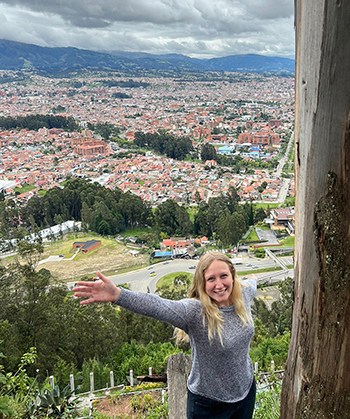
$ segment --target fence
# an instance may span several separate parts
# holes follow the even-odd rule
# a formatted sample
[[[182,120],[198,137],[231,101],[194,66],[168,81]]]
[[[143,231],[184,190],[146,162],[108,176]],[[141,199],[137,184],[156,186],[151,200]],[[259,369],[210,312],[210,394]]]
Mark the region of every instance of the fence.
[[[191,368],[191,356],[178,353],[167,358],[167,385],[168,395],[169,419],[186,419],[187,390],[187,381]],[[271,370],[268,372],[259,372],[257,362],[253,365],[257,383],[257,392],[267,390],[271,387],[273,382],[283,380],[284,371],[275,371],[275,366],[274,361],[271,361]],[[89,406],[89,417],[91,417],[91,401],[95,399],[95,392],[105,392],[106,396],[112,390],[124,390],[124,385],[115,386],[113,371],[110,371],[110,385],[101,389],[95,389],[94,382],[94,374],[90,372],[90,392],[78,394],[79,398],[88,396]],[[130,370],[127,379],[131,386],[137,385],[137,381],[133,374],[133,370]],[[75,394],[74,377],[71,373],[70,378],[70,386],[72,394]],[[50,384],[54,389],[54,377],[50,375]],[[149,371],[149,376],[152,377],[152,369],[150,366]]]

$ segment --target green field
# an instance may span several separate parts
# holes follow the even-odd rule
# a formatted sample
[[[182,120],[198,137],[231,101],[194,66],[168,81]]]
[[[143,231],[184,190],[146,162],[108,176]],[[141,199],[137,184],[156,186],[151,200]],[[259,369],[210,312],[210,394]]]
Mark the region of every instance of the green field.
[[[157,288],[162,286],[171,287],[173,283],[174,278],[180,275],[186,275],[192,282],[193,277],[193,274],[186,272],[174,272],[176,273],[171,273],[164,276],[157,281]]]
[[[20,188],[16,187],[15,189],[14,187],[14,191],[20,193],[20,194],[28,192],[32,190],[37,189],[37,187],[35,185],[25,184]]]
[[[243,240],[241,241],[246,242],[244,241],[251,242],[260,242],[260,241],[256,233],[254,228],[252,228],[250,234]]]
[[[287,238],[282,241],[282,246],[285,247],[294,247],[295,240],[295,236],[291,236]]]
[[[272,268],[256,269],[247,271],[243,271],[237,272],[237,275],[240,276],[248,276],[254,274],[260,273],[273,272],[282,270],[282,268],[280,267],[270,267]]]
[[[268,208],[273,209],[278,207],[281,205],[278,203],[254,203],[254,207],[257,208],[261,208],[266,209]]]

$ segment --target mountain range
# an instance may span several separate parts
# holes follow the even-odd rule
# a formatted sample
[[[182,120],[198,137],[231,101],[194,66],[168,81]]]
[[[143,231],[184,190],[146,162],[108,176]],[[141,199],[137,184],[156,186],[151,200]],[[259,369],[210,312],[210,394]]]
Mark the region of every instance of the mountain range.
[[[136,72],[144,70],[173,71],[197,71],[204,72],[211,71],[244,72],[272,73],[293,76],[296,61],[286,58],[265,56],[252,54],[234,55],[219,58],[205,59],[197,59],[178,54],[157,55],[141,53],[114,51],[106,51],[102,52],[80,49],[72,47],[41,47],[36,45],[16,42],[7,40],[0,40],[0,70],[12,70],[35,69],[42,72],[55,74],[64,71],[76,71],[84,69],[105,70],[129,72]]]

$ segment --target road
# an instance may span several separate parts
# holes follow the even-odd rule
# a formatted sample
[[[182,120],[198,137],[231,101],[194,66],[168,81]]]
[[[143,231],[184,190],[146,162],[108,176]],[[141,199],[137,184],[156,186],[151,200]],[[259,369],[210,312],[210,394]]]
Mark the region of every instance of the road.
[[[292,132],[291,136],[288,143],[286,151],[284,155],[281,159],[276,170],[276,173],[275,173],[277,177],[281,177],[284,165],[288,161],[291,148],[293,144],[294,140],[294,132]]]
[[[193,265],[197,265],[198,261],[179,259],[181,260],[171,260],[168,264],[164,264],[161,262],[153,265],[153,269],[157,275],[150,277],[150,269],[146,268],[137,271],[133,271],[125,274],[111,276],[111,278],[116,285],[119,285],[127,283],[133,291],[154,293],[156,288],[157,281],[165,275],[170,273],[179,272],[185,272],[194,273],[196,269],[189,269],[189,266]],[[244,263],[236,265],[236,271],[238,276],[243,276],[239,273],[250,271],[253,273],[255,269],[262,269],[279,266],[275,259],[269,259],[257,260],[253,258],[245,257],[244,259]],[[272,284],[284,279],[288,276],[292,277],[294,276],[293,269],[285,269],[280,271],[256,274],[259,282],[264,283]],[[283,261],[283,266],[284,266],[293,264],[292,257],[283,257],[277,259]]]

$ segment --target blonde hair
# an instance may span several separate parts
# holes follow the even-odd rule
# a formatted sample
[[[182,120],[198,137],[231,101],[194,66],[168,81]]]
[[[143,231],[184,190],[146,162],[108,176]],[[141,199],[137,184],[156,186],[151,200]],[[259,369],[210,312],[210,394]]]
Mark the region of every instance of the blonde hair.
[[[242,292],[242,287],[246,286],[237,278],[234,266],[230,259],[224,254],[220,252],[210,252],[201,257],[197,266],[192,283],[189,290],[189,298],[193,298],[199,300],[202,304],[202,308],[201,312],[203,319],[203,327],[207,324],[209,341],[213,341],[215,335],[217,334],[222,344],[222,338],[223,316],[215,302],[210,298],[206,292],[206,287],[205,272],[213,261],[217,260],[225,262],[228,266],[232,275],[233,281],[233,287],[229,299],[231,304],[234,304],[236,313],[244,325],[248,324],[251,320],[246,310],[243,299]],[[176,344],[190,341],[188,335],[180,329],[176,328],[174,333]]]

